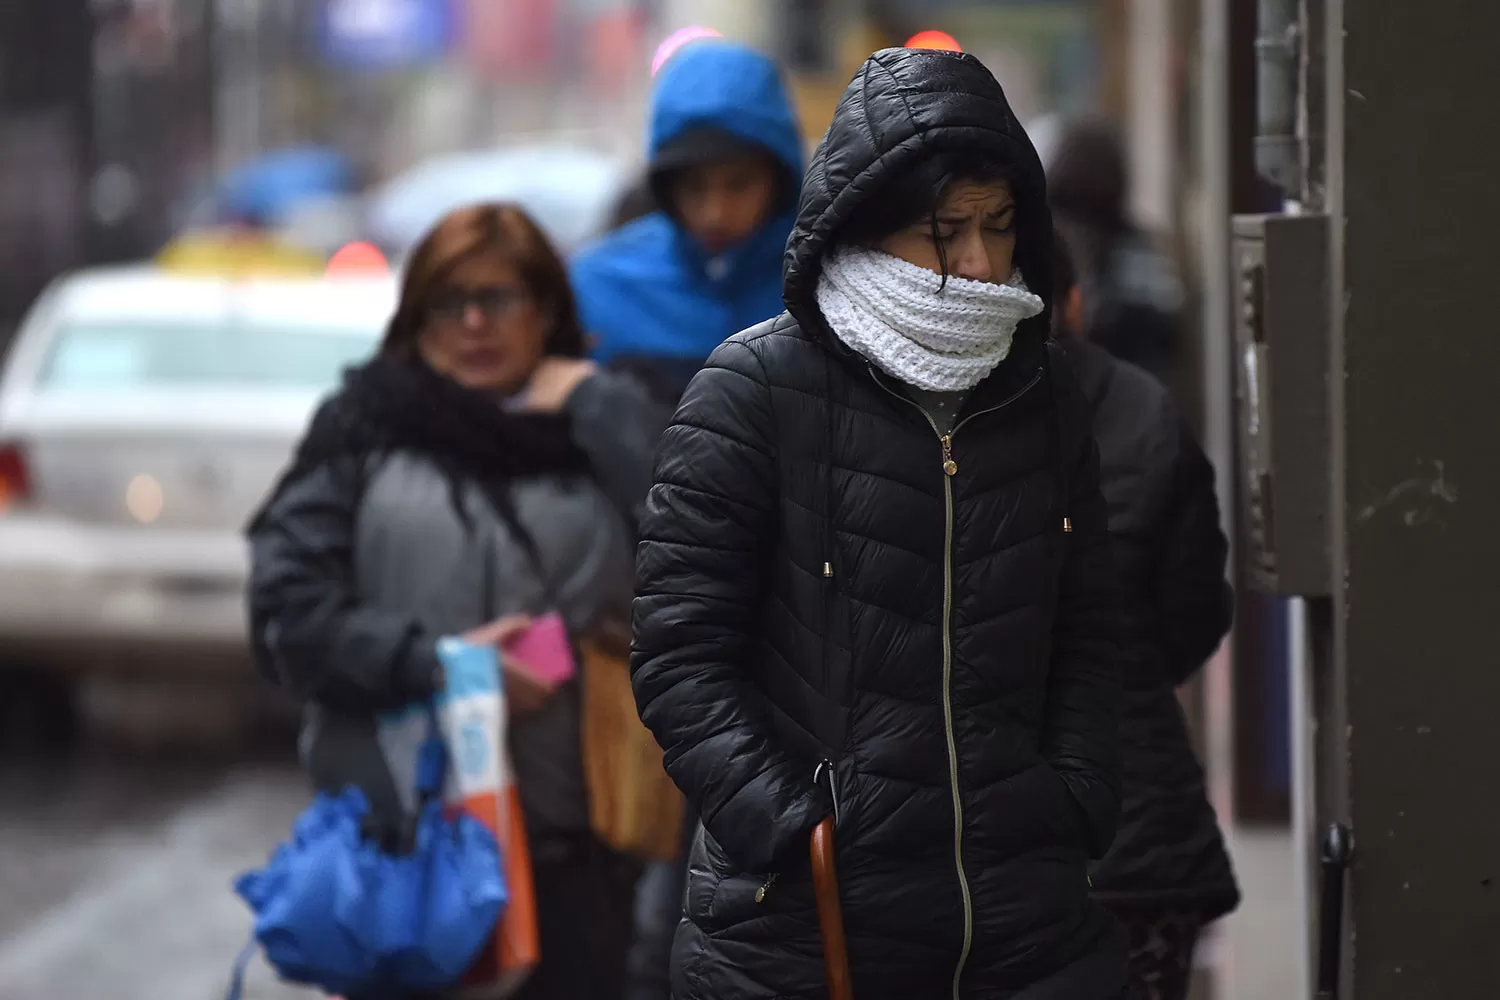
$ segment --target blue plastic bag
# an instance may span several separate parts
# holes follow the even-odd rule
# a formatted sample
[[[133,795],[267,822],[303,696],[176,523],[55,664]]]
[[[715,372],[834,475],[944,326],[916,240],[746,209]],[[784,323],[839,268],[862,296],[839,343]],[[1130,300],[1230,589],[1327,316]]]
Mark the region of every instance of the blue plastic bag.
[[[361,1000],[444,989],[458,982],[492,936],[507,898],[496,839],[482,824],[466,815],[446,819],[441,795],[448,756],[433,719],[418,768],[419,809],[413,850],[408,854],[389,854],[363,836],[368,803],[361,791],[351,787],[339,795],[320,794],[295,823],[291,839],[279,846],[266,867],[240,875],[234,887],[255,913],[253,939],[238,962],[228,998],[239,1000],[245,967],[258,945],[281,978]]]

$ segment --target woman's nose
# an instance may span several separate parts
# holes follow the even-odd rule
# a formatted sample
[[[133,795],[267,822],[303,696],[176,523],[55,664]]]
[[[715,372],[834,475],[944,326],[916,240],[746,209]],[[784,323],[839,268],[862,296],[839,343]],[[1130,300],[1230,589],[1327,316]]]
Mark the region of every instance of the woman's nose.
[[[950,261],[950,273],[963,278],[979,281],[991,281],[994,273],[984,241],[978,230],[964,234],[955,244],[953,257]]]
[[[462,321],[464,327],[471,330],[477,330],[483,328],[487,323],[488,318],[485,311],[478,303],[471,302],[466,304],[463,312]]]

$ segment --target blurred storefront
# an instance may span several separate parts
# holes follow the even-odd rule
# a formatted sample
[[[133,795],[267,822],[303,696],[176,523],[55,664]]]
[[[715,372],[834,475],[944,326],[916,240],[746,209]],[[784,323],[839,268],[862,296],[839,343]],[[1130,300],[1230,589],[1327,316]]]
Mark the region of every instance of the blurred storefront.
[[[183,228],[213,222],[215,185],[225,176],[268,153],[309,144],[336,150],[353,162],[360,187],[369,187],[427,160],[454,152],[541,143],[572,145],[629,158],[639,155],[650,82],[650,56],[664,14],[657,0],[50,0],[0,4],[0,342],[51,277],[89,263],[149,258]]]
[[[46,3],[0,4],[0,345],[42,287],[56,274],[89,263],[135,258],[149,254],[165,240],[186,208],[184,194],[205,184],[212,170],[211,36],[207,0],[50,0]]]
[[[0,345],[4,344],[25,307],[54,273],[81,260],[85,250],[87,164],[92,159],[89,100],[91,82],[89,17],[85,0],[56,0],[47,4],[0,4]]]
[[[100,261],[133,259],[152,252],[168,240],[190,212],[194,194],[210,183],[213,175],[213,37],[210,0],[111,0],[93,3],[92,170],[89,185],[90,259]]]
[[[865,0],[782,0],[766,8],[772,12],[759,34],[770,40],[794,75],[803,100],[804,124],[814,140],[826,127],[838,95],[857,66],[873,49],[900,45],[923,31],[942,31],[986,63],[1005,87],[1021,120],[1029,123],[1049,113],[1094,110],[1100,106],[1099,72],[1106,61],[1102,54],[1117,43],[1099,31],[1109,25],[1096,15],[1100,5],[1092,0]]]

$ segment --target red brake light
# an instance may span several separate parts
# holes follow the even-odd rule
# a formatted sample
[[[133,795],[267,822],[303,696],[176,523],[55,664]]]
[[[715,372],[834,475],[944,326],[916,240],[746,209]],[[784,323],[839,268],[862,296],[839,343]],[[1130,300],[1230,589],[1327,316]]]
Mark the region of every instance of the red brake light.
[[[344,275],[384,275],[390,273],[390,267],[383,253],[373,244],[366,242],[354,242],[346,245],[333,255],[326,266],[325,274],[330,277]]]
[[[0,444],[0,513],[19,502],[31,499],[31,482],[24,454],[18,446]]]

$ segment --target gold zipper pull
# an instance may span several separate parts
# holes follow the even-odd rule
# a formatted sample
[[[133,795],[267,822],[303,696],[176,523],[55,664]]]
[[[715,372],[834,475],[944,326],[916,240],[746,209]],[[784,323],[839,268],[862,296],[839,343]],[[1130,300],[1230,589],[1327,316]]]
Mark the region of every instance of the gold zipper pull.
[[[1065,516],[1063,519],[1063,529],[1064,533],[1071,533],[1073,530],[1073,526],[1070,518]]]
[[[942,435],[940,439],[943,455],[943,470],[945,474],[950,477],[955,476],[958,470],[958,466],[952,455],[952,435]]]
[[[833,574],[833,569],[830,561],[825,561],[823,564],[823,569],[822,574],[824,578],[832,578]]]
[[[774,887],[778,877],[778,873],[770,873],[763,884],[757,889],[754,895],[754,901],[758,904],[763,903],[770,889]]]

